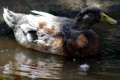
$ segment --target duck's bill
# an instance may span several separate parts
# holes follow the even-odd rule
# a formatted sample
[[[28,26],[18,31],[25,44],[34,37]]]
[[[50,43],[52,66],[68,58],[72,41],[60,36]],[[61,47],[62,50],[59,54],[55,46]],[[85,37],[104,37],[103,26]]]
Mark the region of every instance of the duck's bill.
[[[100,21],[103,22],[111,24],[117,24],[117,21],[112,18],[111,18],[105,14],[103,13],[99,14],[101,15],[101,17]]]

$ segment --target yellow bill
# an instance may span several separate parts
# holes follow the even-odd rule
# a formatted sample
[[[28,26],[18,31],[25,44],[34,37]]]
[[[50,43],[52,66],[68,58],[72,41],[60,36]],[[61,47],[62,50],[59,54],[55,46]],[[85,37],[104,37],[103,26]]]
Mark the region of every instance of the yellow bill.
[[[100,21],[103,22],[111,24],[117,24],[117,21],[112,18],[111,18],[105,14],[103,13],[99,14],[101,15],[101,17]]]

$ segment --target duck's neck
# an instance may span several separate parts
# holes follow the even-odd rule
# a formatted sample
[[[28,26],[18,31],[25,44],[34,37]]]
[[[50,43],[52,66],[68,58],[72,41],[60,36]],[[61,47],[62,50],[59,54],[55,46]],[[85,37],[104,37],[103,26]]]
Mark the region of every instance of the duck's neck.
[[[72,28],[76,30],[86,30],[90,29],[90,28],[93,24],[97,23],[97,22],[93,15],[91,17],[91,14],[87,14],[89,15],[80,15],[82,16],[78,15],[74,20],[74,24],[73,22]]]
[[[72,29],[77,30],[87,30],[91,28],[89,27],[93,25],[90,25],[90,24],[86,22],[85,23],[79,22],[81,23],[73,23]]]

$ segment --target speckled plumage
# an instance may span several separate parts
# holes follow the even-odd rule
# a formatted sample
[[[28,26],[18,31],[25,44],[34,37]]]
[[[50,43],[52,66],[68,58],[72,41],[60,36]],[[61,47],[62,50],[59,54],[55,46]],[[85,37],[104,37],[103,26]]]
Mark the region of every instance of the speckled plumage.
[[[4,9],[4,11],[3,15],[4,19],[8,25],[12,28],[15,35],[15,37],[18,43],[23,46],[37,50],[47,53],[62,55],[66,56],[81,57],[91,56],[94,55],[99,52],[100,48],[100,42],[99,38],[95,32],[93,30],[89,29],[85,30],[73,29],[74,21],[74,19],[72,19],[64,17],[61,17],[55,16],[44,12],[34,11],[31,12],[38,15],[30,15],[32,14],[27,15],[19,13],[15,13],[11,11],[7,10],[9,9]]]

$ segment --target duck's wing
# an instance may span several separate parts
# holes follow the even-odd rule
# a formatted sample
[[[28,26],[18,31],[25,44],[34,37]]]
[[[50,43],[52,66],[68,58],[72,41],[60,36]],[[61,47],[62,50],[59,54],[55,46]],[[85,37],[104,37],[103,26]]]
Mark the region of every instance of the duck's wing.
[[[54,20],[57,18],[55,16],[51,16],[45,15],[47,16],[43,15],[45,16],[41,15],[43,16],[39,15],[41,16],[35,15],[26,15],[27,22],[20,25],[20,27],[24,33],[25,33],[28,40],[28,41],[33,42],[40,41],[41,38],[44,42],[45,38],[43,37],[48,36],[53,33],[57,26],[58,26],[58,22]]]
[[[20,28],[26,36],[27,40],[31,42],[32,41],[37,39],[37,33],[36,35],[37,31],[37,23],[35,19],[33,23],[32,21],[33,21],[31,17],[31,20],[27,20],[27,22],[19,25],[20,27]]]
[[[21,25],[21,29],[25,32],[26,30],[27,35],[27,39],[30,41],[34,42],[43,40],[44,41],[46,42],[51,39],[56,37],[60,37],[61,33],[66,31],[62,30],[64,26],[68,26],[68,28],[71,26],[72,22],[72,20],[68,18],[63,17],[59,17],[52,15],[48,17],[48,15],[44,16],[46,15],[42,16],[28,15],[27,16],[28,23],[27,24],[23,24]]]

